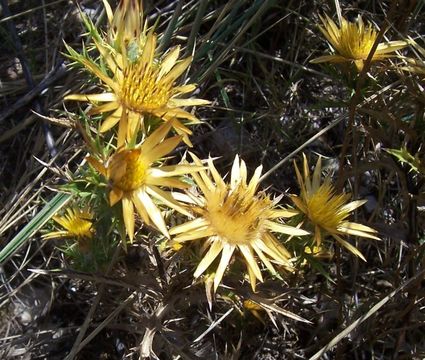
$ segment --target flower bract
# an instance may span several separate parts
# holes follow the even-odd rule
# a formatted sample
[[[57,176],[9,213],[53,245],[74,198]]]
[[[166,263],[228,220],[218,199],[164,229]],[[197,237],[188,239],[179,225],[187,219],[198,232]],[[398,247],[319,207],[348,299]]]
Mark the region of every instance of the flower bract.
[[[206,170],[191,174],[203,195],[196,195],[189,193],[179,196],[180,199],[192,205],[192,210],[196,218],[171,229],[170,234],[175,236],[174,241],[180,243],[205,239],[204,248],[208,249],[196,269],[194,274],[195,278],[201,276],[222,253],[214,277],[214,290],[215,292],[236,250],[242,255],[247,267],[251,286],[255,290],[256,280],[264,281],[257,260],[264,264],[269,271],[276,275],[273,263],[291,269],[291,255],[281,243],[274,237],[273,232],[295,235],[307,235],[306,231],[280,223],[279,218],[291,216],[287,211],[276,207],[278,199],[273,200],[263,192],[257,192],[262,166],[256,169],[250,181],[247,183],[247,169],[245,163],[236,155],[231,172],[230,183],[225,182],[216,169],[211,158],[208,161],[209,174]],[[201,161],[196,156],[192,155],[196,165],[202,165]]]

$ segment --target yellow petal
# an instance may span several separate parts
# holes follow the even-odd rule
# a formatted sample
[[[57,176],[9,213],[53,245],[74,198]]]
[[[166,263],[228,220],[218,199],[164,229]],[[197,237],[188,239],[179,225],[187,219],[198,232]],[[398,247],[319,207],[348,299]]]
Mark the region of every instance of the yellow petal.
[[[277,275],[276,271],[271,263],[264,254],[261,250],[256,244],[257,243],[253,243],[252,246],[253,249],[260,259],[265,265],[272,275]]]
[[[216,272],[214,279],[214,291],[216,291],[223,277],[224,273],[230,262],[230,260],[232,256],[236,246],[225,243],[223,246],[223,249],[219,265]]]
[[[187,222],[180,225],[175,226],[169,230],[170,235],[175,235],[181,233],[190,232],[198,229],[208,227],[209,223],[206,219],[202,218],[197,218],[195,219]]]
[[[114,101],[115,102],[110,102],[97,106],[95,106],[89,110],[88,114],[90,115],[94,115],[112,111],[115,110],[120,107],[120,104],[118,102]]]
[[[204,227],[206,228],[199,228],[190,232],[176,236],[173,240],[177,242],[182,242],[195,240],[204,238],[215,235],[215,231],[209,226]]]
[[[117,147],[120,148],[125,144],[127,134],[128,130],[128,114],[127,109],[123,109],[119,123],[118,133],[117,138]]]
[[[171,107],[179,107],[192,106],[207,105],[211,103],[210,101],[201,99],[193,98],[179,99],[181,98],[172,98],[168,101],[167,105]]]
[[[263,282],[262,274],[252,253],[252,251],[250,247],[246,245],[240,245],[239,248],[246,260],[247,265],[252,271],[255,276],[259,281]]]
[[[312,191],[314,192],[318,189],[320,188],[321,176],[321,156],[319,156],[314,170],[312,182]]]
[[[155,177],[148,175],[146,179],[146,185],[151,185],[162,186],[170,188],[182,189],[186,189],[190,187],[190,185],[178,179],[173,178],[161,177]]]
[[[344,212],[349,213],[366,203],[367,203],[367,200],[355,200],[357,201],[353,201],[341,207],[340,212]]]
[[[176,94],[183,94],[187,93],[192,92],[196,89],[196,85],[194,84],[188,84],[186,85],[178,86],[173,88],[173,93]]]
[[[175,200],[173,198],[170,193],[168,193],[155,186],[151,185],[150,186],[146,186],[146,192],[150,195],[161,201],[162,203],[172,209],[174,209],[190,218],[192,215],[190,212],[179,203]]]
[[[157,109],[153,111],[154,115],[164,119],[167,120],[174,118],[178,118],[190,120],[191,125],[192,124],[200,124],[201,122],[196,116],[182,109],[177,107],[175,108],[168,108],[168,107],[164,109]]]
[[[46,234],[43,234],[42,237],[45,240],[56,239],[68,237],[70,236],[70,233],[67,231],[53,231]]]
[[[282,224],[277,223],[272,221],[267,220],[265,221],[264,222],[264,226],[273,231],[294,236],[302,236],[307,235],[310,233],[302,229]]]
[[[170,130],[174,122],[170,121],[163,124],[151,134],[146,138],[141,146],[141,149],[142,153],[151,151],[152,149],[164,139]]]
[[[338,236],[334,234],[331,235],[338,241],[336,242],[338,242],[348,250],[366,262],[366,260],[360,251],[354,246],[345,240]]]
[[[89,164],[101,174],[106,177],[107,175],[107,171],[103,164],[91,156],[86,157],[86,159]]]
[[[348,59],[342,56],[335,54],[331,55],[326,55],[320,56],[311,60],[310,59],[310,63],[317,64],[327,62],[336,63],[340,63],[350,61],[350,59]]]
[[[65,96],[64,100],[73,100],[91,102],[115,102],[117,99],[115,94],[114,93],[110,93],[106,92],[108,93],[94,94],[72,94]]]
[[[163,166],[155,168],[151,168],[149,172],[149,174],[153,177],[169,177],[182,175],[201,171],[202,170],[206,168],[202,166],[190,165],[177,164],[179,165],[177,165]]]
[[[237,186],[240,181],[241,174],[240,173],[239,157],[237,153],[234,160],[231,171],[231,175],[230,184],[231,188],[233,189]]]
[[[364,60],[360,59],[361,60],[354,60],[354,62],[359,73],[360,72],[361,72],[363,68],[364,64]]]
[[[249,279],[253,293],[254,292],[255,294],[256,290],[256,276],[253,270],[250,266],[247,266],[248,271]]]
[[[250,196],[253,196],[255,193],[257,189],[259,182],[260,176],[261,178],[262,168],[263,168],[261,165],[257,167],[251,179],[247,188],[247,191]]]
[[[147,36],[145,44],[143,48],[143,52],[139,62],[144,65],[147,69],[151,67],[153,63],[154,54],[156,46],[156,41],[157,39],[155,34],[154,34],[151,30]]]
[[[146,192],[144,191],[139,191],[138,196],[141,202],[143,203],[146,210],[149,215],[150,218],[155,225],[161,233],[169,239],[170,237],[163,217],[160,210],[158,208],[153,202]]]
[[[166,56],[162,62],[160,71],[157,78],[161,79],[164,75],[169,73],[169,72],[174,66],[179,56],[180,50],[180,46],[177,46],[171,50]]]
[[[223,246],[221,242],[222,241],[216,240],[214,241],[213,241],[211,246],[207,253],[203,256],[203,258],[197,267],[194,273],[194,277],[196,278],[203,274],[206,270],[217,257],[222,250]]]
[[[374,235],[373,234],[377,233],[373,229],[366,226],[362,227],[368,230],[364,231],[366,230],[359,230],[352,227],[354,226],[346,226],[347,223],[342,224],[344,225],[338,227],[337,230],[342,233],[350,235],[363,237],[378,240],[380,240],[380,238]],[[355,225],[359,225],[361,224],[357,224]],[[350,223],[353,224],[355,223]]]
[[[99,131],[102,133],[107,131],[114,127],[120,120],[122,112],[122,108],[120,106],[119,108],[106,118],[102,123]]]
[[[123,197],[123,193],[120,189],[116,188],[112,188],[109,194],[109,198],[110,206],[113,206]]]
[[[145,224],[150,225],[151,222],[148,214],[146,209],[145,208],[143,203],[140,199],[138,195],[139,192],[144,191],[143,189],[139,189],[139,190],[132,192],[131,196],[133,203],[135,206],[137,211],[143,220]]]
[[[211,173],[216,184],[219,188],[224,190],[226,187],[226,185],[222,178],[218,172],[214,165],[211,157],[209,157],[208,160],[208,167]]]
[[[111,24],[113,19],[113,12],[111,7],[107,0],[102,0],[105,10],[107,15],[108,23]]]
[[[144,155],[144,159],[146,159],[146,162],[150,164],[160,159],[175,149],[180,142],[182,138],[181,136],[174,136],[163,141],[150,150],[149,151],[145,151]]]
[[[131,242],[133,242],[134,234],[134,226],[135,222],[134,215],[134,209],[133,204],[130,199],[125,196],[122,199],[122,206],[124,223]]]
[[[378,55],[396,51],[401,49],[409,45],[409,41],[398,40],[400,41],[393,41],[384,43],[380,43],[377,48],[376,53]]]
[[[281,218],[289,218],[301,214],[297,210],[287,208],[289,209],[274,209],[270,215],[269,217],[270,219]]]
[[[192,57],[188,57],[173,67],[173,69],[164,77],[163,78],[163,82],[166,83],[174,83],[174,82],[189,66],[192,60]]]

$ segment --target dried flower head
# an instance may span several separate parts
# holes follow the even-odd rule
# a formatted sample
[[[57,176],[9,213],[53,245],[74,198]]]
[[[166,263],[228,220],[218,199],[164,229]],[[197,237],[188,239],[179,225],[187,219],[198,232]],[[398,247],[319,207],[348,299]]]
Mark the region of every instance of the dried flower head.
[[[291,198],[298,209],[305,217],[305,222],[309,222],[314,228],[314,243],[320,248],[324,236],[331,235],[335,240],[354,254],[365,260],[359,250],[341,237],[345,235],[352,235],[379,240],[374,229],[364,225],[353,222],[347,220],[352,211],[366,203],[368,200],[359,200],[348,202],[351,196],[350,194],[336,194],[328,176],[321,185],[321,158],[318,159],[312,178],[310,178],[310,173],[306,157],[303,154],[303,168],[304,176],[302,176],[295,162],[294,162],[296,174],[301,191],[300,196],[292,195]]]
[[[204,248],[209,248],[195,271],[194,276],[198,277],[205,272],[221,253],[220,261],[214,275],[214,292],[219,285],[236,249],[242,254],[248,270],[251,286],[255,290],[256,280],[264,281],[256,257],[274,274],[276,273],[272,262],[290,269],[291,265],[290,261],[291,255],[281,243],[273,236],[272,231],[292,235],[307,235],[306,231],[282,224],[278,219],[284,217],[292,216],[288,211],[276,208],[277,199],[273,200],[263,192],[257,192],[262,166],[257,168],[248,184],[247,179],[247,171],[245,163],[236,156],[232,167],[230,183],[226,184],[215,168],[211,158],[208,161],[209,174],[204,170],[192,175],[203,195],[180,195],[179,199],[192,205],[192,210],[196,216],[196,219],[170,229],[170,234],[175,235],[174,241],[180,243],[202,239],[206,239]],[[192,155],[195,163],[200,166],[201,162],[196,156]]]
[[[335,23],[327,14],[325,17],[319,16],[323,24],[318,27],[330,44],[335,52],[335,54],[322,56],[312,60],[311,63],[334,62],[332,63],[349,62],[354,62],[358,70],[361,71],[365,61],[368,57],[371,50],[376,40],[378,33],[372,24],[368,23],[365,25],[360,15],[355,23],[347,21],[344,17],[341,17],[341,23],[339,28]],[[388,54],[401,49],[408,45],[408,41],[389,41],[391,42],[379,43],[371,61],[381,60],[393,56]]]

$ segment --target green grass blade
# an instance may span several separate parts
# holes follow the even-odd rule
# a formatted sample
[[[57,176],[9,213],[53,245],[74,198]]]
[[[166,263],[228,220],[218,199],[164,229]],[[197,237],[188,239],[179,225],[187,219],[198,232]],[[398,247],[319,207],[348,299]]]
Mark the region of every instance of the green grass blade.
[[[209,0],[200,0],[199,5],[195,20],[194,21],[188,41],[185,55],[188,56],[192,55],[193,50],[195,46],[196,38],[197,35],[202,23],[203,16],[204,16],[207,9],[208,1]]]
[[[160,43],[157,51],[160,53],[166,49],[167,49],[171,41],[173,34],[176,29],[177,25],[177,22],[182,11],[182,6],[183,6],[182,2],[179,2],[174,12],[170,22],[167,27],[160,41]]]
[[[49,221],[51,217],[57,213],[62,207],[68,203],[72,196],[71,194],[62,193],[58,193],[54,198],[50,200],[38,214],[0,251],[0,264],[2,264],[18,251],[18,250],[23,244]]]

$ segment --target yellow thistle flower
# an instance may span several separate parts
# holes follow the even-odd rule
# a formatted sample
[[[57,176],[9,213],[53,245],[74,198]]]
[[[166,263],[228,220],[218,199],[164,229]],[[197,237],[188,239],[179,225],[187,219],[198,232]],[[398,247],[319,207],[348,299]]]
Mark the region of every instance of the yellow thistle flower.
[[[114,37],[123,42],[114,47],[99,36],[93,36],[93,41],[109,71],[104,71],[101,67],[88,57],[79,54],[70,47],[66,46],[71,57],[82,65],[102,81],[107,90],[99,94],[73,94],[66,96],[65,100],[87,101],[95,105],[90,111],[89,115],[108,113],[99,130],[104,132],[112,128],[119,123],[118,140],[118,147],[124,145],[125,141],[133,140],[140,127],[144,125],[144,116],[149,115],[168,121],[173,118],[189,120],[191,124],[200,123],[199,119],[192,114],[182,109],[182,107],[209,104],[209,101],[193,98],[179,98],[183,95],[192,92],[196,89],[196,84],[188,84],[180,86],[175,86],[175,82],[191,64],[191,57],[178,61],[180,50],[179,46],[170,50],[161,58],[156,57],[157,37],[151,30],[147,34],[142,45],[134,59],[130,59],[125,49],[131,35],[125,25],[129,22],[133,35],[137,36],[136,28],[140,28],[140,9],[137,5],[137,0],[121,2],[111,21]],[[174,127],[177,133],[183,135],[184,142],[191,146],[188,136],[192,132],[179,121],[174,121]],[[112,16],[108,9],[108,18]]]
[[[214,292],[218,287],[235,251],[239,250],[245,259],[252,288],[255,292],[256,280],[263,281],[261,270],[257,263],[256,255],[269,271],[276,273],[272,262],[290,269],[291,265],[290,261],[291,255],[278,241],[271,232],[275,232],[298,236],[308,234],[303,230],[279,223],[278,218],[293,216],[289,211],[275,208],[279,199],[271,200],[264,192],[256,193],[262,169],[262,165],[257,168],[248,184],[246,164],[236,155],[231,172],[230,184],[226,184],[214,166],[211,157],[208,161],[209,174],[204,170],[192,175],[203,195],[179,194],[178,199],[192,205],[192,209],[197,218],[170,229],[170,235],[176,235],[173,240],[178,243],[206,238],[205,249],[209,248],[194,273],[195,279],[203,274],[222,252],[217,270],[214,275]],[[192,154],[195,164],[201,166],[201,161]]]
[[[73,238],[78,240],[89,239],[93,238],[93,232],[92,225],[93,214],[90,210],[86,209],[82,210],[76,207],[66,208],[66,212],[64,215],[60,216],[57,215],[53,216],[53,220],[64,228],[64,230],[54,231],[43,235],[43,239],[64,238]]]
[[[341,17],[341,23],[339,28],[335,23],[327,14],[326,18],[320,17],[323,26],[319,25],[319,29],[323,34],[334,50],[336,54],[322,56],[312,60],[311,63],[316,63],[331,62],[335,63],[346,62],[354,62],[358,70],[361,71],[377,37],[378,33],[371,23],[365,25],[360,15],[356,23],[349,22],[343,17]],[[393,56],[388,54],[401,49],[408,45],[408,41],[389,41],[391,42],[379,43],[371,61],[381,60]]]
[[[182,139],[182,136],[176,136],[166,139],[165,138],[173,125],[173,120],[162,125],[144,140],[142,144],[133,149],[121,149],[111,156],[107,162],[103,164],[92,157],[88,157],[88,162],[107,179],[110,185],[109,199],[111,207],[121,200],[125,226],[131,242],[134,237],[134,228],[135,224],[134,207],[147,225],[153,223],[160,232],[169,238],[169,234],[162,213],[152,199],[156,199],[167,206],[189,216],[191,215],[172,197],[170,193],[161,189],[162,186],[184,189],[189,186],[177,177],[197,171],[202,168],[190,165],[154,166],[158,161],[175,149]]]
[[[296,174],[301,191],[300,196],[292,195],[291,198],[298,209],[304,214],[307,219],[314,227],[315,231],[314,240],[316,245],[320,248],[323,236],[331,235],[335,240],[354,254],[366,261],[358,249],[342,238],[341,236],[348,235],[359,236],[379,240],[374,229],[364,225],[347,221],[348,217],[352,211],[366,203],[368,200],[359,200],[348,202],[351,196],[350,194],[336,194],[328,176],[321,185],[321,158],[318,159],[312,178],[310,178],[310,173],[307,160],[303,153],[303,167],[304,177],[302,177],[296,163],[294,162]]]

